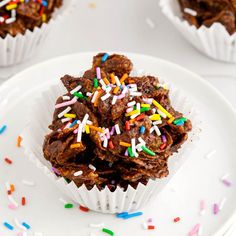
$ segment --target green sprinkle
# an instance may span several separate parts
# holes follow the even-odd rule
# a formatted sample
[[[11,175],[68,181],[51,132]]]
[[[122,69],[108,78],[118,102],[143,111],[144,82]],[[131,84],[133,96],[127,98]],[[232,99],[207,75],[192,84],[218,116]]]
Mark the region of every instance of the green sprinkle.
[[[151,109],[147,107],[144,107],[140,109],[141,114],[143,112],[149,111]]]
[[[134,157],[134,155],[132,151],[132,148],[130,147],[128,147],[128,152],[130,157]]]
[[[151,150],[144,146],[141,147],[144,152],[152,156],[155,156],[155,153],[151,151]]]
[[[103,227],[102,232],[109,234],[109,235],[114,236],[114,232],[106,228],[104,228]]]
[[[63,206],[68,209],[70,208],[73,208],[73,204],[69,203],[68,203]]]
[[[77,92],[73,93],[73,95],[79,98],[84,98],[84,95],[82,93],[78,93]]]
[[[94,87],[97,88],[98,88],[98,79],[96,78],[94,78]]]
[[[181,118],[176,119],[172,122],[175,124],[179,123],[180,122],[186,122],[187,120],[187,118],[183,117]]]

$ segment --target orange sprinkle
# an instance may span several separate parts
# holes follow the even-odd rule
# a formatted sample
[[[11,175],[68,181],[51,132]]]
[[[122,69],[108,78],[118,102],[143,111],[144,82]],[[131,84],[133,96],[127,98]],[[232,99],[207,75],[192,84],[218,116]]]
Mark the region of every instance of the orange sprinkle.
[[[103,133],[103,129],[102,128],[91,125],[89,125],[89,128],[92,130],[94,130],[98,132]]]
[[[122,83],[128,78],[128,74],[126,73],[121,77],[120,82]]]
[[[94,102],[94,106],[97,107],[98,105],[99,100],[102,94],[102,91],[99,91]]]
[[[119,92],[120,87],[118,85],[113,91],[114,94],[117,94],[118,90]]]
[[[109,81],[106,77],[103,79],[106,85],[109,85],[111,83]]]
[[[79,148],[83,145],[80,143],[74,143],[76,144],[71,144],[70,147],[72,149]]]
[[[135,83],[136,82],[132,79],[130,79],[128,80],[129,84]]]
[[[172,117],[166,122],[169,124],[171,124],[175,119],[176,118]]]
[[[129,122],[130,124],[134,123],[136,119],[130,119]]]
[[[24,197],[22,197],[21,202],[21,203],[23,207],[26,203],[26,198]]]
[[[128,132],[130,129],[130,122],[128,121],[125,122],[125,127]]]
[[[142,114],[136,117],[135,120],[138,121],[144,119],[145,115],[143,112]]]
[[[18,136],[17,139],[17,147],[21,147],[21,142],[22,140],[21,136]]]
[[[10,191],[13,192],[15,191],[15,186],[12,184],[10,184]]]
[[[127,147],[131,147],[131,144],[129,143],[120,141],[119,144],[122,146]]]
[[[111,79],[111,83],[114,84],[115,84],[115,76],[113,72],[112,74],[110,74]]]
[[[110,149],[114,149],[114,146],[112,141],[110,140],[108,144]]]

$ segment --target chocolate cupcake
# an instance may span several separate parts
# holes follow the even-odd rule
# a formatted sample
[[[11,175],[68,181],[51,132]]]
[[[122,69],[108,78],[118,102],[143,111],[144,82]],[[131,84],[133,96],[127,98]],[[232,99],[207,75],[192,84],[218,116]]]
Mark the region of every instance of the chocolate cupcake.
[[[72,4],[72,0],[44,0],[40,1],[32,0],[18,0],[12,1],[8,0],[0,1],[0,66],[7,66],[19,63],[30,57],[36,50],[44,41],[54,23],[56,18],[64,14],[61,14],[68,10],[69,5]]]
[[[60,79],[65,88],[52,87],[46,96],[51,98],[59,95],[54,106],[53,120],[49,126],[50,131],[44,138],[42,150],[44,155],[36,158],[49,167],[60,182],[60,188],[71,192],[71,197],[76,201],[92,210],[113,213],[136,209],[144,205],[156,189],[160,190],[164,186],[169,175],[169,158],[173,158],[173,153],[178,153],[184,143],[189,141],[189,133],[192,133],[192,124],[190,120],[172,106],[170,98],[170,91],[154,76],[131,76],[133,65],[130,59],[122,55],[114,54],[110,56],[106,53],[100,53],[93,58],[92,67],[83,73],[82,77],[75,77],[66,75]],[[26,149],[33,153],[37,153],[36,149],[40,146],[38,141],[32,141],[32,137],[25,135],[24,140]],[[38,111],[34,120],[36,127],[38,124],[37,120],[41,117]],[[31,126],[30,133],[38,128]],[[187,102],[182,102],[180,97],[176,100],[180,100],[182,105]],[[39,102],[38,107],[43,103]]]
[[[163,12],[183,35],[185,38],[199,50],[205,54],[215,59],[230,62],[236,62],[236,24],[236,6],[235,1],[231,0],[190,0],[192,1],[184,0],[161,0],[160,5]]]

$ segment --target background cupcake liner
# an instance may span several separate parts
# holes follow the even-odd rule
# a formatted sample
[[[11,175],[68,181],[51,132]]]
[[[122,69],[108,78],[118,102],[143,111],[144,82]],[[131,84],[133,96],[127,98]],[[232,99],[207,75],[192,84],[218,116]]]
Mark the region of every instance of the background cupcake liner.
[[[44,43],[46,38],[55,25],[64,17],[69,14],[75,5],[76,0],[63,0],[63,4],[60,8],[55,10],[52,17],[48,23],[43,23],[41,27],[35,27],[33,31],[27,30],[24,35],[20,34],[19,33],[16,37],[12,37],[9,33],[4,39],[0,37],[0,66],[8,66],[22,62],[31,57],[42,45]]]
[[[209,28],[202,26],[198,29],[194,26],[189,24],[187,21],[182,18],[182,15],[178,1],[179,0],[160,0],[160,5],[163,13],[192,45],[205,54],[214,59],[223,61],[236,63],[236,32],[232,35],[229,34],[226,29],[223,25],[219,23],[215,23]]]
[[[179,153],[175,153],[169,160],[169,167],[170,173],[167,178],[154,180],[150,180],[147,185],[139,184],[136,189],[130,186],[126,191],[119,187],[112,193],[107,187],[101,191],[95,186],[89,191],[84,185],[78,188],[73,182],[68,183],[61,177],[57,177],[52,170],[51,163],[44,159],[42,149],[44,138],[44,136],[50,132],[48,126],[51,122],[56,100],[59,96],[64,95],[66,91],[63,85],[57,83],[52,85],[46,86],[40,97],[39,97],[34,100],[29,113],[30,120],[29,124],[22,134],[23,140],[22,144],[29,159],[49,177],[58,187],[66,195],[75,202],[92,210],[105,213],[117,213],[125,211],[132,211],[141,208],[149,202],[151,198],[161,191],[182,166],[187,159],[191,158],[191,152],[195,145],[195,141],[199,139],[200,125],[197,112],[193,108],[192,104],[184,97],[181,94],[178,90],[171,88],[170,98],[171,98],[173,106],[178,110],[183,112],[193,123],[193,129],[189,135],[189,139],[183,146]]]

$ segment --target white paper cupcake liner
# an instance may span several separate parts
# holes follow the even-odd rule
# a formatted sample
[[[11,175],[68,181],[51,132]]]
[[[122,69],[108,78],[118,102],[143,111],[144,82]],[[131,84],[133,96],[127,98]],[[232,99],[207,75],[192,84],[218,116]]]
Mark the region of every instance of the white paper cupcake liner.
[[[76,0],[63,0],[63,4],[60,8],[55,10],[52,17],[48,23],[43,23],[41,27],[35,27],[33,31],[28,30],[23,34],[18,34],[15,38],[8,34],[4,39],[0,37],[0,66],[9,66],[20,63],[31,57],[43,44],[48,35],[55,25],[62,20],[65,16],[69,14],[76,4]]]
[[[236,32],[232,35],[229,34],[226,29],[223,25],[219,23],[215,23],[210,27],[201,26],[198,30],[195,26],[191,25],[185,20],[183,19],[178,0],[160,0],[160,4],[162,11],[164,14],[190,43],[196,48],[203,53],[212,58],[217,60],[236,63]]]
[[[78,188],[73,182],[67,183],[64,178],[56,176],[52,169],[51,163],[44,159],[42,148],[45,135],[49,133],[48,125],[51,123],[55,105],[55,102],[58,97],[66,93],[66,91],[63,85],[57,83],[53,85],[45,86],[45,89],[40,96],[34,100],[29,112],[30,121],[28,126],[22,134],[23,140],[22,144],[29,159],[35,163],[37,167],[41,169],[58,187],[66,195],[75,202],[92,210],[105,213],[118,213],[126,211],[130,212],[141,208],[147,204],[153,196],[160,192],[179,170],[181,168],[185,161],[191,158],[191,152],[195,145],[195,141],[199,139],[200,125],[199,117],[192,105],[178,90],[171,88],[170,98],[171,98],[173,106],[191,120],[193,125],[193,130],[189,133],[189,137],[187,141],[179,152],[174,154],[169,160],[169,169],[170,173],[167,178],[154,180],[150,180],[147,185],[139,184],[136,189],[130,186],[126,191],[119,187],[112,193],[107,186],[104,190],[99,190],[96,186],[89,191],[84,185]]]

